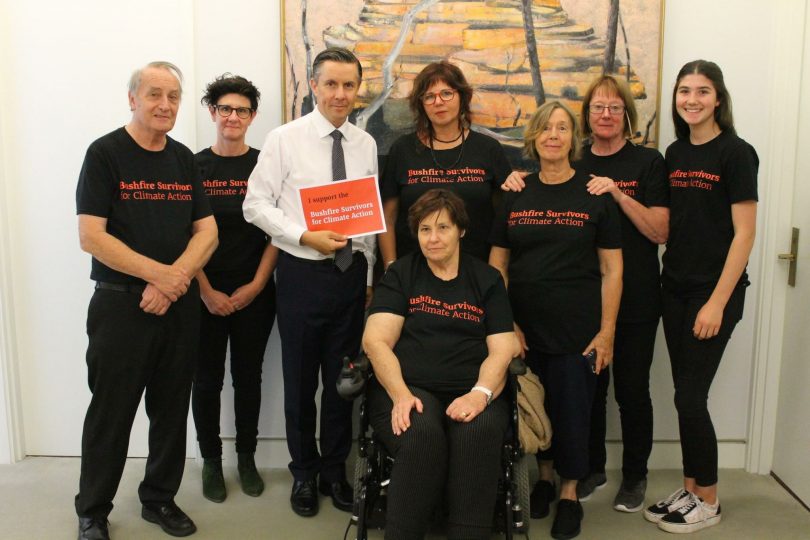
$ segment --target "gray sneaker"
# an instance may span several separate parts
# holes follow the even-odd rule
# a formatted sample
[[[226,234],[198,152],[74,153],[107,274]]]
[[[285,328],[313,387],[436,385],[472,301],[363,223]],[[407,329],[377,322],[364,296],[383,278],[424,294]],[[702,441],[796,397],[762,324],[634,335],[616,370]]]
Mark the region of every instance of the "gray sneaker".
[[[576,490],[578,500],[582,502],[589,500],[593,492],[597,489],[599,489],[605,486],[607,481],[605,473],[592,473],[577,483]]]
[[[644,504],[644,500],[646,491],[647,483],[646,479],[634,482],[633,481],[623,480],[619,490],[614,499],[613,508],[618,511],[632,513],[641,510]]]

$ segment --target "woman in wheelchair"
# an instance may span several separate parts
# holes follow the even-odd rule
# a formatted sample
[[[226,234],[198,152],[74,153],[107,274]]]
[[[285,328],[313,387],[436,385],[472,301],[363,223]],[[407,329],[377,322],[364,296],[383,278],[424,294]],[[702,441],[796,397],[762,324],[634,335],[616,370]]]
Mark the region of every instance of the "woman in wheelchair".
[[[416,539],[424,537],[437,504],[445,498],[447,535],[451,539],[490,538],[504,436],[509,422],[509,400],[499,397],[505,383],[507,367],[518,350],[505,283],[497,270],[459,250],[469,220],[462,200],[448,190],[434,189],[422,195],[409,210],[408,221],[412,234],[417,237],[421,251],[400,258],[390,266],[376,289],[362,343],[376,374],[368,390],[369,421],[382,442],[395,458],[389,487],[385,539]]]

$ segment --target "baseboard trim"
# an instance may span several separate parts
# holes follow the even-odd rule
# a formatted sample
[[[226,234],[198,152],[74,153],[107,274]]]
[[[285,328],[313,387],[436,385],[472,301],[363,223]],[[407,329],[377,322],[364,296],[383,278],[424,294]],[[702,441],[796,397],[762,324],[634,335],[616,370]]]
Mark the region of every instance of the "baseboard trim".
[[[289,455],[285,439],[260,439],[257,447],[256,458],[257,465],[262,468],[286,468],[289,462]],[[650,469],[682,469],[680,442],[676,441],[655,441],[648,464]],[[719,467],[725,469],[741,469],[745,467],[746,449],[746,441],[720,441],[718,445],[718,457]],[[620,441],[608,441],[607,446],[607,469],[621,469],[621,461],[622,445]],[[223,463],[227,466],[236,466],[236,455],[233,438],[223,438]]]

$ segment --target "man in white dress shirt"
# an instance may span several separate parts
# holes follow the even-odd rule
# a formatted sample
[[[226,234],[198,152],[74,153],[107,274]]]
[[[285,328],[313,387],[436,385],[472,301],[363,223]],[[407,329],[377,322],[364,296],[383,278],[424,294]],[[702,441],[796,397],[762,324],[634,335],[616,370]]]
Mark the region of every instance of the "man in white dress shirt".
[[[250,177],[243,207],[245,218],[265,231],[281,251],[276,269],[278,326],[281,337],[286,429],[293,483],[291,498],[292,509],[301,516],[314,516],[318,511],[318,491],[331,497],[335,507],[345,511],[352,510],[353,492],[345,477],[345,462],[351,447],[351,404],[338,397],[335,386],[343,356],[355,356],[359,350],[366,298],[370,296],[375,243],[374,235],[350,239],[333,231],[307,231],[296,188],[320,185],[331,181],[377,174],[377,147],[372,137],[348,121],[362,78],[362,68],[357,58],[347,49],[329,48],[320,53],[313,62],[310,85],[317,100],[317,108],[310,113],[270,132],[261,151],[257,165]],[[320,408],[320,453],[315,438],[317,408],[314,401],[320,373],[323,385]]]

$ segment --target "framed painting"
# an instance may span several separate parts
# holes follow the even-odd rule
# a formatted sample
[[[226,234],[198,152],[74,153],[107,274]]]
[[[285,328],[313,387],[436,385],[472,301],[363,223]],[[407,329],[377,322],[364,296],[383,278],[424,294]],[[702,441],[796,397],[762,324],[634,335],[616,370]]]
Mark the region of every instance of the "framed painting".
[[[308,82],[313,57],[327,46],[343,46],[353,51],[362,63],[364,78],[351,120],[374,136],[381,154],[386,154],[394,138],[413,129],[413,119],[407,101],[415,75],[428,63],[445,59],[459,66],[474,89],[472,127],[500,139],[514,165],[519,164],[523,126],[537,106],[547,100],[562,100],[580,114],[582,97],[591,79],[604,72],[615,73],[628,81],[640,112],[636,141],[653,146],[657,144],[663,0],[341,0],[282,0],[283,48],[283,121],[289,121],[311,111],[314,105]]]

